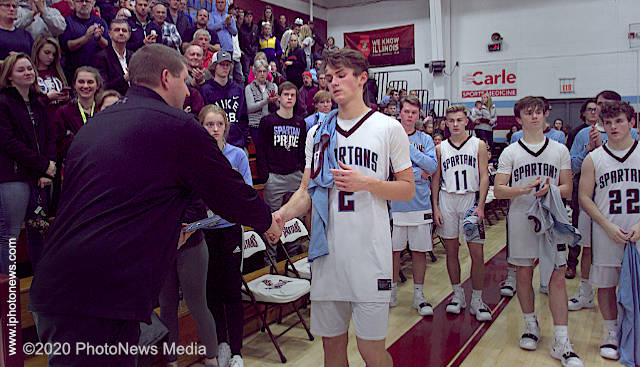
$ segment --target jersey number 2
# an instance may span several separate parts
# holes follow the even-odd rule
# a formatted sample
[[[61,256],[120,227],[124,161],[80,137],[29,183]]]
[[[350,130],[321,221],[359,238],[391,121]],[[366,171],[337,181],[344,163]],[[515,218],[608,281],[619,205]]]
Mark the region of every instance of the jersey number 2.
[[[467,176],[467,172],[468,171],[465,170],[461,171],[455,171],[456,187],[457,192],[458,191],[462,189],[461,188],[460,176],[462,176],[464,185],[463,189],[466,190],[468,189]]]
[[[339,211],[342,212],[351,212],[355,211],[355,204],[353,199],[349,200],[348,201],[347,197],[353,195],[353,192],[339,191]]]
[[[626,189],[626,214],[636,214],[640,213],[640,189]],[[622,190],[613,190],[609,192],[610,204],[609,210],[610,214],[623,214],[622,195]]]

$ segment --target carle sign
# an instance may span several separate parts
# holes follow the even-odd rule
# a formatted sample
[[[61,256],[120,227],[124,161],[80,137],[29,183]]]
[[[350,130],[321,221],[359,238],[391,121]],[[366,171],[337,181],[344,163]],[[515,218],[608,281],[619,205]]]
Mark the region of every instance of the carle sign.
[[[517,70],[515,63],[499,64],[462,65],[460,74],[460,86],[461,98],[479,98],[486,93],[493,97],[513,97],[517,96]]]

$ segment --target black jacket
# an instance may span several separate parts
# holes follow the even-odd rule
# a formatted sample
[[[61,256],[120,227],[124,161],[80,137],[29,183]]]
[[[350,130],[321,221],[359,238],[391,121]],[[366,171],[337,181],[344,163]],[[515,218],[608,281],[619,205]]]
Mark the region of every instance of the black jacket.
[[[181,11],[178,12],[177,22],[174,22],[173,18],[170,13],[167,7],[167,14],[166,21],[170,23],[175,25],[182,39],[184,39],[186,32],[193,25],[189,21],[185,14]]]
[[[112,89],[117,91],[122,95],[126,94],[129,87],[128,83],[124,78],[126,71],[123,70],[115,50],[112,46],[109,46],[96,55],[96,67],[99,71],[105,83],[103,90]],[[128,65],[133,52],[129,50],[125,51],[125,58]]]
[[[35,126],[30,117],[26,103],[15,87],[8,87],[0,90],[0,182],[35,181],[40,177],[44,176],[50,161],[56,161],[55,131],[46,113],[46,108],[41,102],[37,93],[33,92],[29,93],[30,106],[35,120]]]
[[[201,198],[212,211],[229,221],[253,227],[259,233],[266,231],[271,223],[270,210],[253,188],[245,184],[241,174],[232,168],[215,141],[191,115],[170,106],[153,90],[139,86],[131,86],[124,99],[95,115],[77,134],[70,148],[66,161],[64,182],[55,222],[49,231],[44,250],[32,283],[30,309],[34,311],[124,320],[149,321],[165,277],[173,267],[182,219],[192,195]]]
[[[253,24],[243,23],[239,28],[239,44],[241,49],[245,54],[253,63],[253,59],[257,52],[259,48],[259,33],[258,26],[252,23]]]
[[[302,74],[305,70],[307,65],[306,62],[306,56],[303,49],[299,46],[290,53],[286,60],[287,61],[291,61],[294,63],[291,65],[286,65],[285,72],[287,80],[295,84],[298,89],[302,87],[303,84],[302,79]]]

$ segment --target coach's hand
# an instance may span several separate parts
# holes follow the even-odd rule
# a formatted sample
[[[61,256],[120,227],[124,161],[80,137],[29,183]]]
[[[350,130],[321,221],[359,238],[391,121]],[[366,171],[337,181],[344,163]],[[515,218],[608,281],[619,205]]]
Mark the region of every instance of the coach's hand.
[[[536,192],[533,195],[533,196],[538,197],[543,196],[547,194],[550,188],[550,179],[548,176],[544,182],[544,185]],[[542,182],[541,180],[537,180],[537,182],[541,183]]]
[[[364,175],[355,169],[346,165],[339,161],[338,164],[343,169],[330,169],[330,171],[334,177],[334,184],[336,188],[341,191],[354,192],[366,190],[375,178]]]
[[[270,227],[265,234],[266,234],[268,241],[273,244],[277,242],[281,237],[284,225],[284,222],[278,210],[272,214],[272,222]]]
[[[441,213],[438,208],[434,207],[432,211],[433,215],[433,220],[436,225],[436,226],[441,227],[444,223],[444,221]]]

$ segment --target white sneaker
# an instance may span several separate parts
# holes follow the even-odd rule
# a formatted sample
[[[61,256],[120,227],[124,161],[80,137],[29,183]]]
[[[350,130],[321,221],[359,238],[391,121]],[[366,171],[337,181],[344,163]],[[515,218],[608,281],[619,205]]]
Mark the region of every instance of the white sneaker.
[[[500,292],[501,296],[508,297],[513,297],[516,292],[516,282],[515,278],[509,277],[508,276],[505,280],[500,283]]]
[[[548,285],[544,285],[540,284],[539,289],[539,293],[547,295],[549,295],[549,287]]]
[[[592,289],[587,295],[583,292],[581,286],[576,293],[568,302],[568,311],[576,311],[585,308],[594,308],[595,306],[594,297],[594,293]]]
[[[413,307],[417,309],[418,313],[422,316],[433,316],[433,308],[431,304],[427,302],[423,294],[418,296],[414,296],[413,303]]]
[[[617,360],[620,358],[618,348],[618,340],[617,331],[611,330],[604,336],[603,343],[600,347],[600,355],[606,359]]]
[[[219,367],[228,367],[230,362],[231,356],[231,352],[229,344],[225,342],[219,344],[218,349],[218,354],[217,358]]]
[[[481,322],[488,321],[492,321],[492,314],[490,308],[480,299],[472,300],[470,304],[470,311],[471,315],[475,315],[476,319]]]
[[[520,348],[531,351],[537,350],[537,346],[540,336],[540,329],[537,320],[534,322],[525,322],[525,328],[524,332],[521,337],[520,342]]]
[[[565,341],[559,341],[554,337],[551,348],[550,353],[553,358],[560,360],[564,367],[584,367],[584,365],[577,354],[573,350],[572,346],[567,338]]]
[[[243,367],[243,361],[240,355],[234,355],[231,359],[229,363],[229,367]]]
[[[462,309],[466,308],[466,304],[464,290],[458,292],[454,292],[454,293],[446,307],[446,312],[454,314],[460,314]]]
[[[398,306],[398,302],[397,287],[392,287],[391,292],[391,296],[389,305],[390,307],[394,307]]]

